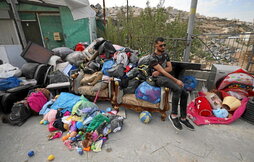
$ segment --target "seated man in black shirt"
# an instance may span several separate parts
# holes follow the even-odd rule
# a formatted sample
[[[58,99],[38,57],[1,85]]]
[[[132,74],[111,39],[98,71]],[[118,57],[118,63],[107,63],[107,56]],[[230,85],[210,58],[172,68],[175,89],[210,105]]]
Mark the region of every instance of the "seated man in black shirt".
[[[165,46],[166,46],[164,38],[158,37],[155,41],[155,52],[151,55],[150,60],[151,74],[154,81],[157,86],[162,87],[166,87],[170,88],[173,92],[172,101],[172,111],[170,115],[169,114],[169,119],[172,123],[175,128],[179,130],[182,130],[182,124],[186,126],[189,130],[194,130],[194,127],[190,123],[186,117],[187,115],[186,111],[188,95],[187,91],[183,88],[184,86],[183,82],[174,77],[170,74],[168,73],[172,71],[172,67],[168,53],[165,52]],[[180,100],[180,118],[178,118],[178,108],[179,98]]]

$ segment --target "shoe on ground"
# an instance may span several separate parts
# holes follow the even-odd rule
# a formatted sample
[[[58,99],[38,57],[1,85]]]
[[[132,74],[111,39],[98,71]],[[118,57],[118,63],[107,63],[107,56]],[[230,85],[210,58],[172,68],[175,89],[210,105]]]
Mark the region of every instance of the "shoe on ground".
[[[190,130],[193,130],[191,131],[195,130],[194,126],[190,123],[188,119],[183,120],[181,119],[179,120],[180,122],[181,123],[187,128]]]
[[[168,117],[175,129],[180,130],[182,130],[182,126],[180,122],[179,123],[179,118],[178,117],[174,118],[170,117],[172,116],[170,114]]]

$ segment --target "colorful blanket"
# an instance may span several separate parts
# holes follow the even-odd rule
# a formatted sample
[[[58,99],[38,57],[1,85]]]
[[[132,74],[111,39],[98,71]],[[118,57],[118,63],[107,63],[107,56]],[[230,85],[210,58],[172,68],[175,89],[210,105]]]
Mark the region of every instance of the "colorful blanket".
[[[239,99],[250,96],[250,94],[252,91],[254,83],[254,77],[242,69],[239,69],[229,74],[223,79],[218,88],[218,90],[222,90],[229,93],[231,95],[238,98]]]

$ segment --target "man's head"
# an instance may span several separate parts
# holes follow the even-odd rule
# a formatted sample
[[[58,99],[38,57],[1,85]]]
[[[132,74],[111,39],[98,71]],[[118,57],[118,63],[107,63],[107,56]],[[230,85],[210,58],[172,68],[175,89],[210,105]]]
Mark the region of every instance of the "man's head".
[[[163,53],[165,50],[165,45],[166,47],[165,40],[165,39],[161,37],[158,37],[155,41],[155,50],[158,52]]]

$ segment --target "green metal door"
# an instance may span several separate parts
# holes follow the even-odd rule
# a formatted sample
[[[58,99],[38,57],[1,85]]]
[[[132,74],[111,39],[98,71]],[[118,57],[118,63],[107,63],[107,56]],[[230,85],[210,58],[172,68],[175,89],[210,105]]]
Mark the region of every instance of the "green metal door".
[[[40,26],[43,37],[43,40],[46,48],[50,49],[50,50],[54,48],[59,47],[65,46],[63,34],[63,31],[61,21],[59,14],[39,14],[38,16],[39,18]],[[59,37],[54,37],[54,34],[58,34],[56,33],[60,33],[60,39],[59,41]]]

